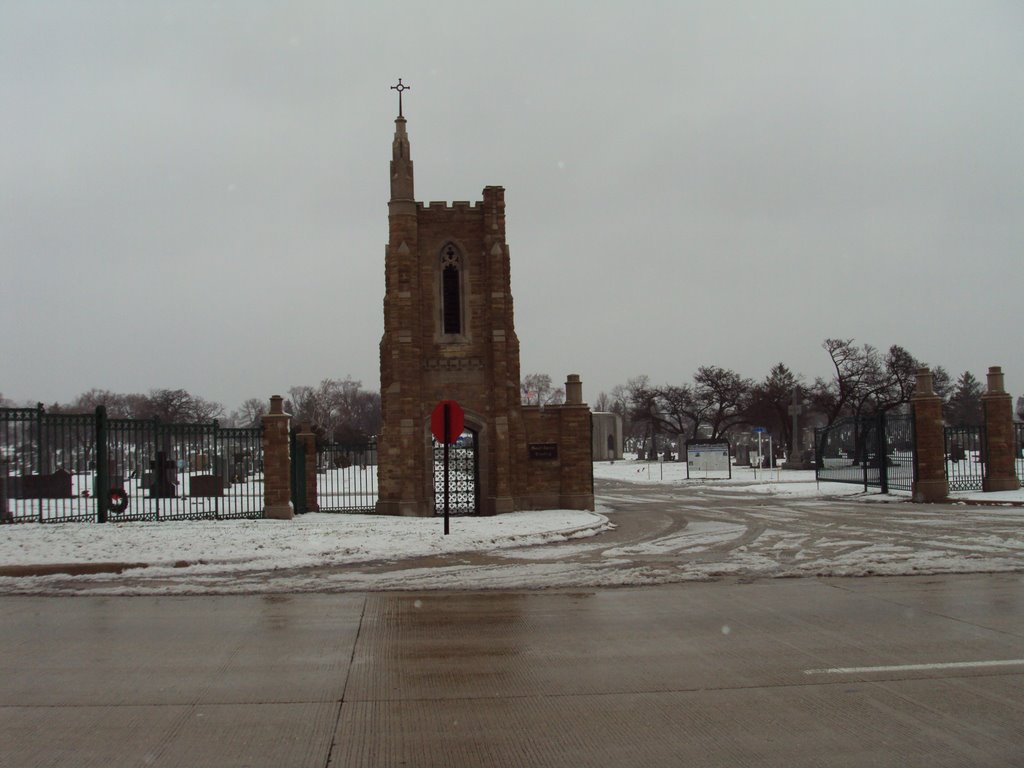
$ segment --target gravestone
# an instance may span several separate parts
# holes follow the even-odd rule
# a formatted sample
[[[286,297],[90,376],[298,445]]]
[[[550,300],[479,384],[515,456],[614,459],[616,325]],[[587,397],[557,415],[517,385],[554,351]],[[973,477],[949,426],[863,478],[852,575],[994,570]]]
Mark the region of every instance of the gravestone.
[[[228,461],[223,455],[218,455],[213,458],[214,475],[219,477],[223,489],[228,489],[232,486],[231,478],[231,474]]]
[[[150,475],[149,494],[151,498],[175,498],[177,494],[177,462],[173,459],[168,457],[164,451],[159,451],[155,460],[150,462],[150,467],[152,471]]]
[[[190,477],[189,486],[189,496],[196,497],[222,497],[224,494],[224,485],[221,477],[217,475],[194,475]]]
[[[50,498],[72,498],[72,475],[61,467],[58,470],[50,474],[34,475],[25,475],[21,477],[12,478],[8,493],[11,498],[33,499]]]
[[[735,464],[738,466],[750,466],[751,463],[750,458],[750,449],[749,445],[735,445]]]

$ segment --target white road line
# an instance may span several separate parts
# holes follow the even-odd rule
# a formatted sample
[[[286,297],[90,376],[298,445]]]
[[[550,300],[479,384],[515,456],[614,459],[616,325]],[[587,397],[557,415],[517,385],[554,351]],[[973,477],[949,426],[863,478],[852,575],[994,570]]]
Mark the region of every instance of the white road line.
[[[1006,660],[991,660],[985,661],[920,664],[885,666],[832,668],[804,670],[804,674],[847,674],[881,672],[922,671],[930,670],[979,668],[990,667],[1024,665],[1024,659],[1010,659]]]

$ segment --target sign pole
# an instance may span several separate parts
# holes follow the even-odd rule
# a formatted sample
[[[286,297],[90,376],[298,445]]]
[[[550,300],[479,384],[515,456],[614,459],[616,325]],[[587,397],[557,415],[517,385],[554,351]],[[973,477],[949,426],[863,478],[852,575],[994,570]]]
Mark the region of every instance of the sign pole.
[[[450,424],[450,406],[448,402],[444,402],[444,407],[444,520],[444,535],[449,535],[449,458]]]

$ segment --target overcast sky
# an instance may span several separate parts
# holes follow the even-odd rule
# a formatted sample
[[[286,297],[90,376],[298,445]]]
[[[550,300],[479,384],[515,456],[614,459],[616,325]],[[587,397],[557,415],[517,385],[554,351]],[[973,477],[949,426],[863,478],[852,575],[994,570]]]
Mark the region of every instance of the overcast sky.
[[[0,393],[17,400],[66,401],[94,386],[126,393],[180,387],[227,406],[346,374],[377,388],[390,153],[398,76],[411,87],[404,100],[419,200],[479,200],[484,185],[504,185],[522,372],[581,373],[587,399],[639,373],[658,383],[683,383],[702,364],[722,365],[759,380],[780,360],[809,379],[828,373],[825,337],[849,337],[883,348],[895,343],[955,374],[1003,365],[1012,394],[1024,392],[1021,322],[1024,222],[1024,8],[1020,2],[718,2],[262,2],[0,1]]]

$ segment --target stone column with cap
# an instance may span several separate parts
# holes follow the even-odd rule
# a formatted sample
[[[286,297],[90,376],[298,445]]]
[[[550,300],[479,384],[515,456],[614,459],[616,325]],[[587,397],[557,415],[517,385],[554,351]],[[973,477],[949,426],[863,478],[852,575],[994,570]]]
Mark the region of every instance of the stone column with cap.
[[[919,368],[916,377],[916,389],[911,401],[914,411],[916,470],[912,493],[914,502],[939,502],[947,499],[948,493],[945,460],[944,427],[941,397],[934,392],[932,371],[928,368]]]
[[[583,400],[581,378],[576,374],[569,374],[565,383],[566,400],[559,410],[559,456],[560,472],[559,507],[566,509],[594,510],[593,478],[593,458],[591,453],[592,433],[591,413],[589,407]]]
[[[1017,490],[1021,487],[1015,471],[1012,398],[1005,390],[1003,373],[1000,366],[993,366],[988,369],[987,380],[987,390],[981,397],[985,431],[986,448],[985,455],[985,476],[983,480],[983,492]]]
[[[290,415],[283,411],[283,397],[276,395],[270,398],[270,412],[262,417],[263,434],[262,439],[264,459],[264,518],[288,520],[294,518],[294,510],[291,500],[291,487],[290,480],[291,470],[290,447]]]

